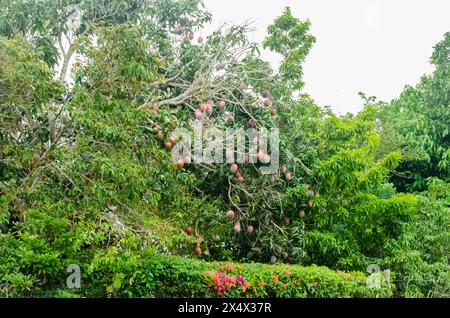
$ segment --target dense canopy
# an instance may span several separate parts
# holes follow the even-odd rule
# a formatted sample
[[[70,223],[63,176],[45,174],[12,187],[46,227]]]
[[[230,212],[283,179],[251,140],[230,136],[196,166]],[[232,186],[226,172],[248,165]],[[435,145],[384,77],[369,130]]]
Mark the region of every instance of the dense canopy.
[[[308,21],[300,21],[287,7],[267,29],[267,36],[262,44],[250,42],[247,25],[225,26],[204,38],[197,33],[212,18],[200,0],[0,0],[0,297],[139,297],[143,296],[318,297],[448,297],[450,293],[449,267],[450,243],[450,32],[435,46],[431,61],[436,70],[414,87],[407,87],[398,98],[386,103],[360,93],[365,107],[359,114],[336,115],[302,91],[302,65],[315,41]],[[266,152],[257,152],[257,160],[222,162],[197,162],[189,156],[173,162],[171,149],[181,141],[171,133],[180,127],[192,132],[194,122],[206,128],[229,129],[279,129],[279,165],[275,174],[264,174]],[[81,268],[81,288],[69,288],[67,268],[73,263]],[[280,54],[282,61],[276,70],[259,56],[262,48]],[[381,283],[376,289],[365,283],[375,267]],[[250,141],[242,142],[245,151],[250,151]]]

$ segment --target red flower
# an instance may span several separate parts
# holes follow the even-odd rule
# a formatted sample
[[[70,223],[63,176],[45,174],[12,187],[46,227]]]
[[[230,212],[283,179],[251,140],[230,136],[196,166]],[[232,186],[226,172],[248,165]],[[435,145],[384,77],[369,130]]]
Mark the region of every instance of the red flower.
[[[273,278],[273,282],[276,283],[278,282],[278,277],[279,279],[278,275],[275,275],[275,274],[271,277]]]

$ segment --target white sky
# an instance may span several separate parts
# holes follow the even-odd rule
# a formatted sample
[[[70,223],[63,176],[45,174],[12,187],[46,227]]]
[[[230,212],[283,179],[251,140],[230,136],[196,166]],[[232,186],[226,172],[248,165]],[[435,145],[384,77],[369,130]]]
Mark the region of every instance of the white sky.
[[[429,63],[433,45],[442,39],[445,32],[450,31],[450,0],[204,0],[205,5],[213,15],[213,23],[204,30],[204,36],[224,22],[238,24],[252,18],[256,31],[249,35],[251,40],[261,43],[266,33],[266,28],[275,18],[281,14],[284,7],[290,6],[294,15],[302,20],[308,19],[312,22],[311,32],[316,38],[316,42],[304,65],[304,80],[306,84],[303,91],[309,93],[321,106],[330,105],[335,112],[342,114],[349,112],[355,113],[362,108],[362,101],[356,92],[361,91],[369,95],[376,95],[380,100],[388,101],[398,96],[406,84],[415,85],[423,74],[432,72],[433,68]],[[279,56],[263,51],[263,58],[270,61],[275,67],[279,62]]]

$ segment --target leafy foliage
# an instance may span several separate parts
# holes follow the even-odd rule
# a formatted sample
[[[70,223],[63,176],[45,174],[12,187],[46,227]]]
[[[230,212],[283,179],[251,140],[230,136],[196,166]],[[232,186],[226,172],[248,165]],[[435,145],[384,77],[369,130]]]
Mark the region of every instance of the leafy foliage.
[[[419,191],[425,190],[427,186],[427,178],[432,177],[448,180],[450,175],[450,101],[449,97],[450,85],[450,59],[449,55],[450,45],[450,33],[446,33],[443,40],[436,45],[430,62],[437,68],[432,75],[423,76],[419,84],[415,87],[407,87],[399,98],[384,106],[381,114],[384,138],[387,150],[396,147],[402,149],[405,154],[405,160],[392,177],[393,181],[400,190]]]
[[[93,277],[102,278],[102,285],[107,285],[107,292],[114,296],[141,297],[276,297],[388,297],[392,294],[389,286],[385,281],[381,289],[371,289],[366,286],[366,276],[358,272],[346,273],[333,271],[327,268],[314,266],[310,267],[280,265],[274,266],[252,263],[247,264],[239,263],[212,263],[175,257],[158,256],[150,254],[143,259],[127,258],[127,262],[122,258],[111,255],[105,256],[96,260],[91,270]],[[214,284],[216,273],[223,273],[230,279],[238,281],[230,289],[218,294]]]
[[[284,57],[278,70],[259,57],[259,45],[248,40],[248,25],[221,28],[204,39],[194,33],[212,18],[199,0],[79,1],[0,1],[0,80],[0,296],[104,297],[113,296],[328,297],[387,297],[393,295],[412,297],[448,297],[449,195],[448,181],[448,34],[435,48],[432,60],[437,70],[389,104],[365,97],[365,109],[356,115],[337,116],[316,104],[307,94],[302,94],[302,65],[316,38],[309,34],[310,23],[293,17],[289,7],[270,25],[263,46]],[[279,128],[280,167],[275,175],[262,174],[263,161],[238,163],[236,175],[228,163],[198,163],[183,158],[181,165],[172,161],[170,149],[182,141],[171,133],[179,127],[192,132],[192,123],[202,124],[204,128]],[[391,285],[377,289],[367,288],[365,271],[371,263],[392,270]],[[64,287],[68,264],[79,264],[83,271],[83,290],[73,292]],[[245,142],[245,151],[249,153],[250,143]],[[412,190],[427,190],[421,193],[407,193]]]

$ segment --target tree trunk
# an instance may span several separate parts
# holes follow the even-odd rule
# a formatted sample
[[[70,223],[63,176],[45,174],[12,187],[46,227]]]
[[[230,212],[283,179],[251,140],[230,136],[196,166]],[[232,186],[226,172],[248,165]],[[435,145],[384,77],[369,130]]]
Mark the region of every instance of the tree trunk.
[[[74,53],[72,45],[71,44],[66,54],[63,53],[63,62],[59,78],[60,83],[61,82],[65,82],[66,77],[70,61],[73,54]]]

